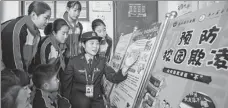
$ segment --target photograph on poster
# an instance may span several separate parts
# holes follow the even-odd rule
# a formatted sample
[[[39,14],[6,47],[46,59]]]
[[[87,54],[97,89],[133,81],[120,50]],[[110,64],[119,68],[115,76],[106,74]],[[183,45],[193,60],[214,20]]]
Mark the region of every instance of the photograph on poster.
[[[216,108],[214,103],[212,99],[206,94],[201,92],[193,92],[185,96],[180,104],[180,108]]]

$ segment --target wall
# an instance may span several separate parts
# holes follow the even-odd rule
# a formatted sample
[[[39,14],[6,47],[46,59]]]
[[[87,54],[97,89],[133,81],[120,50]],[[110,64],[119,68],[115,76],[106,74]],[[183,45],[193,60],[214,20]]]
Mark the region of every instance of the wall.
[[[107,34],[113,39],[114,33],[114,28],[113,30],[114,24],[114,18],[113,20],[114,14],[113,5],[113,1],[89,1],[89,16],[90,14],[89,23],[90,25],[88,30],[92,30],[91,25],[92,21],[95,19],[99,18],[103,20],[106,25]],[[93,10],[94,6],[96,6],[97,3],[101,4],[99,5],[105,4],[109,4],[110,7],[110,11],[106,12],[107,11],[100,12],[102,11],[95,11]]]
[[[19,14],[20,10],[20,6],[19,3],[21,2],[18,1],[1,1],[2,3],[2,12],[1,10],[2,14],[1,17],[2,15],[1,22],[4,22],[5,21],[19,16],[20,12]]]
[[[115,42],[114,46],[116,46],[117,42],[118,42],[119,38],[122,33],[125,34],[132,32],[135,26],[136,26],[140,29],[148,27],[154,22],[157,22],[158,20],[158,16],[157,1],[117,1],[116,4],[116,29]],[[146,17],[128,17],[129,8],[129,4],[138,4],[136,3],[141,4],[145,4],[146,10]]]
[[[178,6],[181,2],[183,3],[184,1],[158,1],[158,21],[160,22],[164,20],[165,18],[165,14],[172,11],[177,11],[179,15],[178,16],[184,15],[182,13],[181,14],[179,10],[178,12]],[[213,3],[217,3],[224,2],[226,1],[186,1],[189,2],[192,4],[192,8],[189,10],[192,11],[192,12],[205,7],[212,5]]]

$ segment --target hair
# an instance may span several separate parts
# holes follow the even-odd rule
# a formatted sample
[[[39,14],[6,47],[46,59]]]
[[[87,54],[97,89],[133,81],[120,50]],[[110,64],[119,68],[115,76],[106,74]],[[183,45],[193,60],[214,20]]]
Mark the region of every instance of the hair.
[[[48,23],[44,30],[44,34],[47,35],[49,35],[53,32],[57,33],[61,28],[61,27],[65,25],[69,27],[69,26],[65,20],[60,18],[58,19],[57,19],[52,23]]]
[[[38,16],[45,13],[46,11],[51,10],[50,6],[46,3],[41,1],[34,1],[29,5],[28,10],[28,15],[29,15],[34,11],[36,14]]]
[[[50,81],[50,80],[53,76],[57,74],[57,67],[55,65],[49,64],[42,64],[38,65],[35,69],[32,77],[32,80],[33,82],[36,87],[41,89],[43,84],[46,82]]]
[[[79,1],[68,1],[67,3],[67,7],[70,8],[75,7],[73,6],[78,5],[78,10],[81,11],[81,7],[82,9],[81,4]]]
[[[19,70],[4,69],[3,71],[2,69],[1,76],[1,104],[2,102],[1,107],[4,108],[16,108],[17,105],[16,100],[20,89],[24,86],[29,84],[29,77],[27,73]]]
[[[92,21],[92,30],[95,31],[95,29],[97,26],[101,26],[102,25],[106,26],[104,22],[100,19],[96,19]]]

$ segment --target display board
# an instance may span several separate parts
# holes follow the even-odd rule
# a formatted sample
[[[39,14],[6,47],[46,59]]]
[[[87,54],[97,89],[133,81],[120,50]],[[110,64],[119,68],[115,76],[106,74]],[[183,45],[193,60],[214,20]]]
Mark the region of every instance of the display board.
[[[224,3],[215,4],[211,6],[177,18],[170,21],[167,28],[163,42],[154,67],[151,70],[151,77],[148,81],[146,86],[143,91],[143,99],[141,100],[141,104],[139,108],[227,108],[228,104],[228,34],[228,2]]]
[[[111,106],[114,106],[118,108],[134,108],[134,104],[141,89],[141,88],[145,81],[144,79],[146,78],[149,72],[149,71],[146,70],[148,69],[150,62],[149,64],[152,55],[155,41],[161,24],[159,23],[154,23],[151,27],[143,30],[134,31],[133,33],[133,37],[128,48],[126,45],[123,45],[127,43],[121,43],[123,44],[118,43],[118,45],[126,48],[127,47],[126,53],[123,62],[127,57],[136,56],[139,52],[139,57],[137,62],[128,70],[128,76],[126,80],[118,84],[115,84],[112,89],[110,96],[110,100]],[[121,52],[124,50],[120,50],[116,49],[116,52]],[[122,62],[121,65],[123,64]]]
[[[112,68],[117,72],[121,66],[127,49],[131,42],[133,35],[133,33],[131,33],[124,35],[120,36],[120,41],[119,39],[118,43],[116,47],[116,50],[111,59],[110,63],[109,63]],[[103,81],[104,79],[104,85],[103,83],[106,98],[108,98],[113,85],[113,83],[109,82],[104,76]]]

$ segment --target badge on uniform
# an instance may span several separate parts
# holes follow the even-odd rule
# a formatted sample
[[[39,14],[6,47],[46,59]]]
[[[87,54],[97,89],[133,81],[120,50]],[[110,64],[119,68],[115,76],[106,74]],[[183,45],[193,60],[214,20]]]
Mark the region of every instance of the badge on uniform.
[[[94,89],[94,85],[86,85],[86,96],[90,98],[94,97],[93,96]]]

